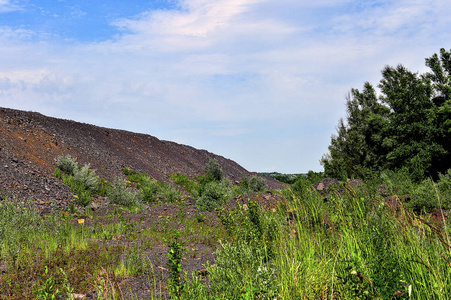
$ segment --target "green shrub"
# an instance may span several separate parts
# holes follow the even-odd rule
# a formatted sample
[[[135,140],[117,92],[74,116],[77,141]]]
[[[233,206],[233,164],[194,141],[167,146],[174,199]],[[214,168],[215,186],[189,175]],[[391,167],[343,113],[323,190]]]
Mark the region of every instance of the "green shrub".
[[[167,254],[169,271],[170,272],[170,276],[168,284],[171,299],[180,299],[180,296],[183,291],[184,284],[183,279],[181,276],[182,268],[182,262],[183,254],[186,250],[186,248],[183,244],[178,241],[177,236],[169,245],[169,249]]]
[[[427,212],[432,210],[438,207],[438,197],[434,182],[430,179],[426,179],[419,183],[415,189],[410,195],[410,201],[406,204],[409,208],[418,213],[422,211],[426,211]]]
[[[97,191],[98,195],[102,196],[106,196],[108,193],[109,189],[111,189],[111,182],[105,180],[105,178],[101,177],[98,182],[98,187]]]
[[[113,203],[121,205],[128,207],[133,206],[140,206],[141,202],[140,196],[138,192],[135,192],[130,189],[123,180],[117,179],[113,183],[111,189],[108,194],[108,199]]]
[[[145,202],[151,203],[156,201],[158,197],[158,194],[161,188],[157,181],[150,181],[146,183],[141,185],[140,184],[139,190],[142,200]]]
[[[84,186],[86,190],[88,190],[92,192],[96,192],[98,188],[99,180],[98,176],[95,174],[95,170],[90,169],[90,164],[85,164],[82,168],[78,168],[74,170],[74,181]]]
[[[216,159],[211,159],[206,165],[205,169],[206,177],[211,180],[218,181],[219,181],[223,178],[224,174],[224,173],[221,166]]]
[[[212,211],[216,208],[223,204],[228,200],[227,198],[228,194],[225,186],[218,182],[213,181],[206,184],[205,190],[200,198],[196,204],[202,211]]]
[[[439,182],[438,180],[437,185],[440,195],[440,204],[443,208],[447,209],[451,208],[451,169],[450,169],[444,174],[439,174]]]
[[[77,204],[78,204],[84,207],[90,204],[91,204],[92,200],[92,192],[89,190],[84,190],[82,191],[77,193],[78,197],[77,202],[76,200]]]
[[[146,182],[150,182],[151,180],[148,175],[144,172],[138,172],[133,170],[127,169],[129,168],[124,168],[123,171],[124,175],[126,175],[128,179],[132,182],[142,184]]]
[[[57,167],[66,174],[69,175],[73,175],[75,170],[78,168],[78,163],[76,162],[76,158],[71,157],[71,155],[68,155],[64,156],[59,156],[57,159]]]
[[[161,190],[159,194],[162,197],[167,201],[173,203],[177,202],[181,199],[182,195],[182,193],[176,188],[173,185],[165,183],[162,183],[161,188]]]
[[[223,225],[229,236],[233,240],[240,240],[244,241],[248,244],[256,247],[266,249],[266,255],[272,255],[273,248],[277,233],[280,231],[280,223],[279,216],[272,212],[264,211],[256,201],[250,200],[247,205],[247,207],[239,205],[233,209],[221,208],[218,209],[218,217]]]
[[[385,185],[389,194],[394,195],[406,195],[412,193],[415,189],[416,184],[412,180],[407,171],[404,170],[396,172],[387,170],[382,172],[380,176],[382,181]]]
[[[265,179],[257,176],[255,175],[254,175],[250,177],[248,185],[249,189],[249,192],[258,192],[263,191],[267,188],[267,184]]]
[[[186,175],[182,174],[178,172],[179,173],[173,174],[171,174],[170,177],[171,179],[175,180],[176,183],[190,193],[193,198],[195,195],[199,195],[201,190],[201,186],[193,180],[191,179]]]
[[[303,199],[305,199],[309,198],[315,194],[317,192],[313,189],[311,181],[306,177],[302,175],[299,175],[296,180],[291,186],[291,192],[290,190],[286,191],[286,199],[288,199],[293,200],[293,196]]]
[[[54,175],[54,177],[61,180],[63,178],[63,174],[61,170],[58,168],[56,168],[53,175]]]

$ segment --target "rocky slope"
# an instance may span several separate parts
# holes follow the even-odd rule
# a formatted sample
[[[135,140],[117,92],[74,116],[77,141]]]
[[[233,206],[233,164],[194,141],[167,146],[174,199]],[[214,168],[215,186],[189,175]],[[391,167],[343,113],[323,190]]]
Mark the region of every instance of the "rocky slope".
[[[207,162],[211,159],[216,159],[221,165],[227,177],[234,181],[238,181],[244,176],[249,176],[253,174],[231,160],[204,150],[199,150],[189,146],[161,140],[153,136],[125,131],[105,128],[78,122],[45,116],[39,113],[0,108],[0,191],[10,196],[14,195],[20,199],[28,198],[41,205],[45,205],[52,201],[62,207],[73,195],[63,183],[53,177],[56,158],[60,155],[69,154],[77,158],[80,165],[90,163],[92,168],[97,170],[97,174],[110,180],[123,176],[122,171],[124,167],[143,172],[157,180],[169,181],[168,174],[179,172],[191,176],[202,173]],[[274,180],[268,179],[268,185],[273,188],[281,187],[280,183]]]

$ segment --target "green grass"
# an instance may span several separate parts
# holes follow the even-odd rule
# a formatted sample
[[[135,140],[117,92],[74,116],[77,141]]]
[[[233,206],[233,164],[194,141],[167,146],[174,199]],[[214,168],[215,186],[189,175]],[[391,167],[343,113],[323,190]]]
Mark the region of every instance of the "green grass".
[[[252,213],[248,210],[228,215],[223,219],[231,221],[225,226],[235,238],[222,244],[222,250],[218,251],[217,266],[210,269],[209,285],[202,288],[202,299],[298,299],[447,299],[451,292],[451,266],[450,262],[451,248],[448,224],[441,228],[401,207],[396,210],[389,208],[379,196],[369,195],[365,189],[357,191],[345,184],[343,196],[330,197],[326,204],[320,196],[313,192],[300,198],[295,196],[290,208],[297,216],[294,222],[284,222],[285,216],[277,213],[261,211],[260,219],[267,219],[260,224],[263,232],[275,219],[280,226],[275,242],[257,233],[256,226],[258,222],[249,221]],[[192,298],[187,291],[186,299]]]
[[[0,279],[0,299],[35,299],[45,291],[84,293],[89,290],[97,290],[104,299],[138,299],[130,292],[126,298],[122,283],[128,278],[145,277],[152,289],[147,299],[155,299],[172,291],[172,299],[447,299],[451,293],[451,243],[449,221],[445,220],[446,212],[439,210],[440,224],[418,206],[433,203],[434,208],[448,207],[450,191],[449,173],[442,176],[438,184],[431,181],[414,184],[392,174],[383,179],[391,192],[408,192],[415,201],[390,208],[372,186],[355,188],[343,182],[325,199],[304,180],[281,192],[289,201],[272,210],[266,210],[254,201],[233,208],[227,207],[209,213],[190,210],[181,200],[166,204],[155,201],[149,203],[153,209],[164,205],[160,215],[151,218],[135,206],[122,207],[118,206],[103,214],[85,212],[82,220],[75,210],[42,216],[26,201],[4,198],[0,203],[0,266],[5,270]],[[152,263],[144,254],[170,245],[176,250],[174,242],[187,246],[182,257],[175,256],[172,283],[159,284],[163,265],[158,261]],[[202,244],[216,253],[216,258],[206,269],[206,277],[188,273],[183,268],[185,259],[202,257],[208,253],[197,250],[196,244]],[[129,171],[129,188],[138,186],[138,192],[145,186],[165,186],[152,180],[146,174]],[[185,184],[185,189],[197,189],[195,181],[181,175],[175,175],[175,180]],[[395,177],[400,181],[400,188],[396,187]],[[216,213],[217,223],[210,220]],[[175,272],[181,272],[177,282]],[[52,286],[44,290],[45,282]],[[172,209],[167,214],[163,208]]]

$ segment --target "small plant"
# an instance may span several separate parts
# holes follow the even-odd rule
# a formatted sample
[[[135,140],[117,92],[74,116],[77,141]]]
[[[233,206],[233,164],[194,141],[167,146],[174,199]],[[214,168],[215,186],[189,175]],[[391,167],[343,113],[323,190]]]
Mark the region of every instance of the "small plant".
[[[98,182],[98,187],[97,191],[98,195],[102,196],[106,196],[111,188],[111,184],[108,180],[107,182],[104,177],[101,177]]]
[[[61,272],[64,278],[64,287],[66,294],[67,299],[71,299],[74,290],[73,288],[69,282],[67,274],[62,268],[60,268],[60,272]]]
[[[160,190],[160,185],[155,181],[149,181],[144,184],[140,184],[140,194],[143,201],[148,203],[152,203],[156,201],[158,197],[158,194]]]
[[[65,155],[67,156],[59,156],[57,159],[57,167],[66,174],[69,175],[73,175],[75,170],[78,168],[78,164],[76,160],[76,158],[74,158],[70,155]]]
[[[180,191],[172,185],[170,184],[163,183],[161,186],[160,196],[164,198],[167,201],[171,203],[175,203],[179,201],[182,195]]]
[[[192,195],[195,195],[200,193],[201,186],[193,180],[191,179],[186,175],[180,173],[176,173],[176,174],[169,175],[171,179],[175,180],[176,183],[187,191]]]
[[[54,177],[61,180],[63,178],[63,174],[61,170],[62,169],[56,168],[53,175],[54,175]]]
[[[137,206],[141,205],[141,201],[138,192],[135,192],[130,189],[123,180],[117,179],[113,183],[112,187],[108,194],[108,197],[112,203],[122,205],[128,207],[133,206]]]
[[[179,211],[177,212],[177,216],[182,222],[187,213],[185,209],[183,208],[185,207],[180,207]]]
[[[196,215],[196,219],[198,223],[202,223],[205,222],[205,216],[201,213],[200,213]]]
[[[178,240],[176,237],[169,246],[169,250],[167,254],[170,276],[169,283],[169,287],[171,299],[181,299],[181,295],[183,291],[184,282],[181,277],[182,263],[181,265],[183,254],[186,249]]]
[[[74,203],[70,203],[68,209],[68,210],[70,214],[74,214],[78,211],[75,209],[75,207]]]
[[[83,167],[74,171],[74,181],[79,184],[83,186],[87,190],[91,191],[92,192],[96,192],[98,187],[99,179],[95,173],[95,170],[90,169],[90,164],[85,164]]]
[[[58,297],[63,294],[55,287],[55,284],[53,276],[48,274],[48,268],[49,267],[45,266],[44,272],[45,273],[40,276],[42,281],[41,283],[41,287],[39,289],[39,296],[44,300],[49,300],[58,299]]]

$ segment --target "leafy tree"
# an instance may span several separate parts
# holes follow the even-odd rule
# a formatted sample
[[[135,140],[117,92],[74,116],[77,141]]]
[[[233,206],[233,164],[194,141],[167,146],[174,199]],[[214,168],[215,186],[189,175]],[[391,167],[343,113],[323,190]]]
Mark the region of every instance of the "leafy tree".
[[[414,180],[419,181],[429,175],[436,176],[450,167],[451,157],[449,150],[451,146],[451,54],[442,48],[439,55],[435,54],[426,60],[426,64],[431,71],[422,75],[411,72],[401,65],[395,67],[387,66],[382,70],[382,78],[378,86],[380,90],[380,97],[376,96],[375,90],[369,82],[365,83],[362,91],[353,88],[346,100],[347,114],[346,121],[340,120],[336,135],[332,136],[329,151],[322,159],[325,170],[325,175],[341,179],[348,177],[364,177],[376,171],[389,170],[406,170]]]
[[[445,172],[449,167],[449,163],[451,160],[451,154],[448,149],[451,149],[451,53],[442,48],[440,51],[440,57],[436,54],[429,58],[426,58],[426,65],[432,70],[424,75],[424,77],[432,81],[433,90],[433,96],[432,101],[435,108],[436,117],[435,122],[436,130],[436,136],[438,143],[444,147],[448,152],[434,161],[431,168],[434,174]]]
[[[374,87],[370,83],[366,82],[362,93],[357,89],[352,89],[347,98],[346,106],[347,108],[347,118],[346,122],[341,118],[337,131],[339,135],[333,136],[329,148],[329,156],[323,157],[322,161],[325,167],[325,175],[341,179],[348,177],[362,177],[369,169],[376,168],[382,163],[378,160],[383,150],[381,146],[382,134],[387,124],[388,108],[382,105],[378,102]]]
[[[409,71],[402,65],[399,65],[395,68],[386,66],[382,72],[383,78],[379,85],[382,93],[381,100],[390,108],[389,121],[389,126],[383,141],[383,146],[387,148],[388,152],[385,158],[385,168],[393,170],[406,168],[412,175],[415,180],[421,180],[429,173],[433,160],[445,153],[443,146],[437,143],[436,115],[434,105],[431,100],[433,93],[432,82],[425,77],[420,77],[416,74]]]

